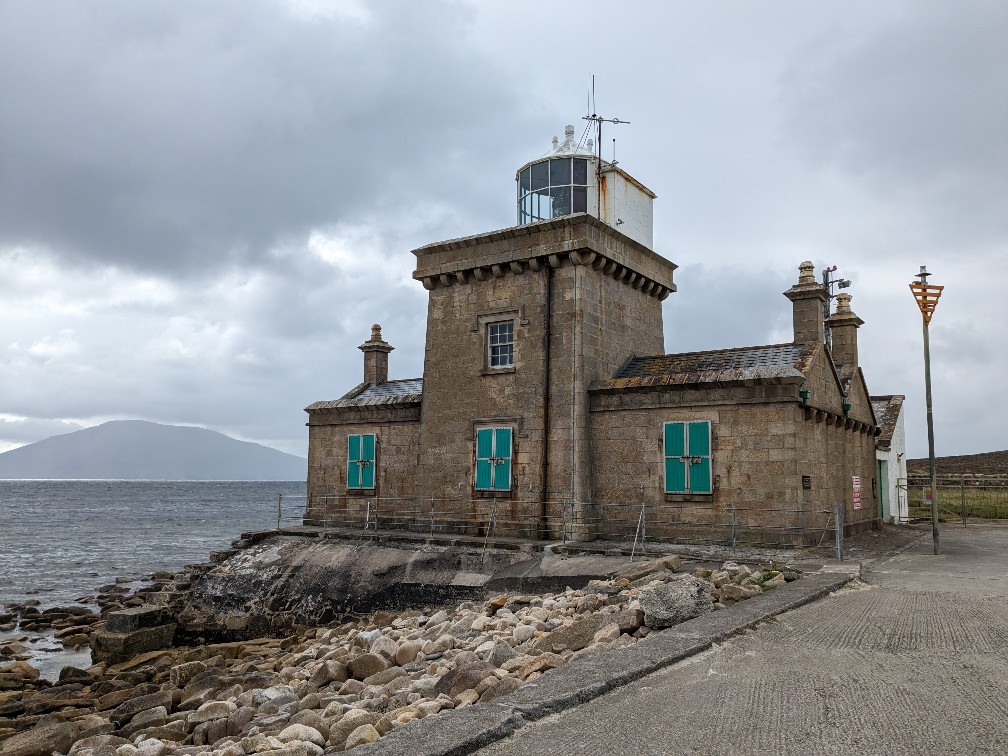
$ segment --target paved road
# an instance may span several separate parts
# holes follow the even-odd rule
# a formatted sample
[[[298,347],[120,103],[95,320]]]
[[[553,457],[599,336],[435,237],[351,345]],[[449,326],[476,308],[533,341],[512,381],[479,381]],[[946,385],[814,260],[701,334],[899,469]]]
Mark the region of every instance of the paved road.
[[[941,557],[933,556],[930,538],[900,555],[866,566],[865,582],[782,616],[715,649],[563,713],[525,726],[510,738],[479,751],[482,756],[562,754],[752,754],[827,753],[833,754],[1008,753],[1008,527],[943,528]]]

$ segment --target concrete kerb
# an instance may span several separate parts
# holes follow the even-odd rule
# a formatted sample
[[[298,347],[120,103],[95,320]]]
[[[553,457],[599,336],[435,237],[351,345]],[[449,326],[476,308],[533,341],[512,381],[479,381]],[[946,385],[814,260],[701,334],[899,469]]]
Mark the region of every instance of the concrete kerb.
[[[707,614],[646,638],[633,646],[586,656],[552,670],[507,697],[413,722],[388,734],[376,743],[355,748],[354,752],[360,756],[379,754],[386,756],[462,756],[509,736],[528,723],[586,702],[614,689],[636,681],[656,671],[695,655],[759,623],[828,595],[845,585],[860,573],[860,564],[849,563],[850,572],[826,572],[809,575],[757,598],[741,602],[725,610]]]

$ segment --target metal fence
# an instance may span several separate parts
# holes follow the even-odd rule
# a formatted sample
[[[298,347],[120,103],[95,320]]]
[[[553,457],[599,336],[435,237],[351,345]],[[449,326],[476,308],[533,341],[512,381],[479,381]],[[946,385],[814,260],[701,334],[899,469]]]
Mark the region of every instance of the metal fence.
[[[969,520],[995,520],[1008,519],[1008,476],[971,475],[938,476],[936,499],[941,520],[961,520],[965,526]],[[929,477],[915,476],[899,481],[900,497],[905,496],[910,519],[930,519],[931,509],[929,494],[931,486]]]
[[[482,539],[484,546],[492,539],[507,539],[569,542],[593,538],[630,543],[632,555],[652,542],[728,547],[734,550],[738,545],[780,547],[837,545],[838,558],[842,558],[843,508],[785,504],[761,506],[686,502],[578,502],[551,492],[525,491],[498,498],[466,497],[370,497],[341,494],[314,498],[309,506],[306,497],[279,497],[277,517],[278,528],[305,525],[328,529],[367,531],[400,531],[429,536],[454,536]]]

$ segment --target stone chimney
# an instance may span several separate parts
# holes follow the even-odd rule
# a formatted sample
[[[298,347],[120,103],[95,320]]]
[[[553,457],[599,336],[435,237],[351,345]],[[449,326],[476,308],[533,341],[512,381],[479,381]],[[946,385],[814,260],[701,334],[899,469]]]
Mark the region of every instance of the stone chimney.
[[[380,324],[373,324],[371,338],[358,347],[364,354],[364,383],[371,385],[381,384],[388,381],[388,355],[394,348],[382,339],[381,328]]]
[[[826,290],[815,279],[813,262],[804,260],[799,267],[800,273],[798,283],[783,294],[793,302],[793,317],[794,343],[803,343],[810,342],[825,343],[824,319],[824,306],[828,298]]]
[[[858,368],[857,329],[865,322],[851,310],[850,302],[852,298],[850,294],[844,292],[837,295],[837,304],[836,311],[825,321],[831,330],[832,353],[833,362],[844,366],[844,374],[849,375]]]

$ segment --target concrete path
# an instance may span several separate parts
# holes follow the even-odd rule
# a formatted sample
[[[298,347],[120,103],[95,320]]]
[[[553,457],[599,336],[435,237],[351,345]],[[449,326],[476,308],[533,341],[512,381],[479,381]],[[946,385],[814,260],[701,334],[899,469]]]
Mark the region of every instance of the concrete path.
[[[973,526],[966,529],[946,527],[941,532],[942,555],[934,557],[929,537],[902,554],[865,565],[864,580],[810,605],[798,608],[706,652],[561,713],[526,725],[508,738],[476,752],[483,756],[604,753],[608,754],[967,753],[1008,754],[1008,528]]]

